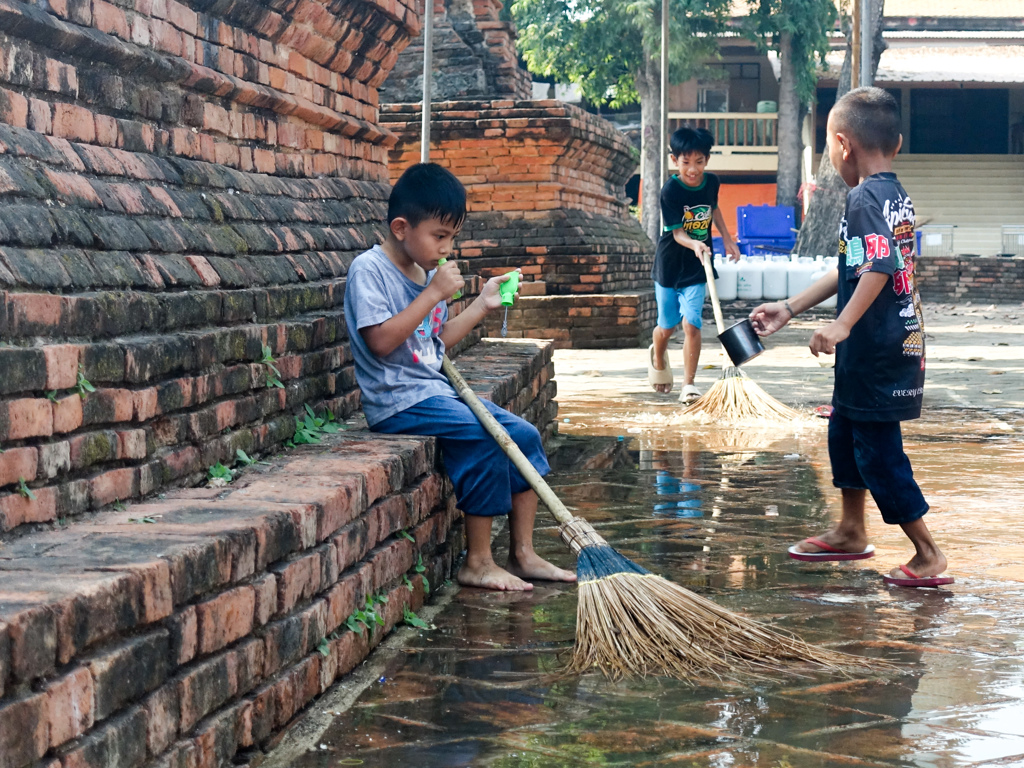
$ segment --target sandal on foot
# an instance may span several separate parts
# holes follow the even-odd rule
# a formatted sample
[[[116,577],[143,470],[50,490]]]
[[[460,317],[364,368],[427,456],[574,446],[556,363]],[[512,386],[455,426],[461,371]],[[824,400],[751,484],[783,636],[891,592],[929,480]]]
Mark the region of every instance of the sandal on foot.
[[[789,556],[795,560],[814,562],[859,560],[874,557],[875,547],[869,544],[862,552],[851,552],[838,549],[815,537],[809,537],[802,542],[818,547],[823,551],[817,552],[804,552],[796,549],[797,545],[791,546],[788,550]]]
[[[701,398],[702,393],[694,384],[688,384],[683,386],[679,399],[680,402],[689,405]]]
[[[654,367],[654,346],[653,344],[648,347],[648,365],[647,374],[649,382],[653,389],[656,385],[669,384],[670,390],[674,383],[674,379],[667,349],[663,356],[665,368],[659,370]]]
[[[954,578],[950,576],[920,577],[915,574],[905,565],[899,565],[900,569],[908,578],[900,578],[887,575],[883,575],[883,581],[887,584],[891,585],[917,588],[924,587],[936,587],[954,583]]]

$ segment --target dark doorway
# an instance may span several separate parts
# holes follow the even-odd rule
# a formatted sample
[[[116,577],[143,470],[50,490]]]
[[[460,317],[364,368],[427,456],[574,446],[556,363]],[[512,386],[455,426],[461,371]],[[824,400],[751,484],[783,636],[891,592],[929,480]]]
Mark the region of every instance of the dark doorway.
[[[914,154],[1006,154],[1008,150],[1008,119],[1009,93],[1007,89],[913,89],[911,93],[911,132],[910,151]]]

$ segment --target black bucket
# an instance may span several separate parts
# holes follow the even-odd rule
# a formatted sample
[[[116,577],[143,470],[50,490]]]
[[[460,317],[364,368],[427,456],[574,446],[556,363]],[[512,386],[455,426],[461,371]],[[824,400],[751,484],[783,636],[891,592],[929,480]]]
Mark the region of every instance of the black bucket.
[[[724,347],[734,365],[738,367],[762,353],[765,349],[750,320],[747,318],[728,328],[717,337]]]

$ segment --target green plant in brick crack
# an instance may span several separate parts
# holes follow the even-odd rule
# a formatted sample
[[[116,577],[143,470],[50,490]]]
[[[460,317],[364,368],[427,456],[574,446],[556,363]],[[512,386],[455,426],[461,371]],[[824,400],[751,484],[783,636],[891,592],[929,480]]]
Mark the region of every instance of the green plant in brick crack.
[[[58,390],[51,390],[46,393],[47,399],[54,403],[58,402]]]
[[[285,388],[280,378],[280,370],[275,366],[276,361],[273,356],[271,348],[267,345],[262,345],[262,356],[258,363],[266,367],[266,387]]]
[[[408,625],[420,629],[427,630],[436,628],[433,624],[429,624],[407,606],[403,606],[403,622]]]
[[[403,528],[398,533],[399,536],[415,544],[415,538],[410,534],[408,530]]]
[[[320,642],[317,647],[317,651],[324,657],[330,656],[330,646],[329,639],[325,636]]]
[[[215,487],[225,485],[233,481],[236,472],[220,462],[217,463],[208,468],[208,480],[210,485]]]
[[[250,456],[243,450],[239,448],[236,451],[236,465],[240,465],[248,467],[258,464],[270,466],[270,462],[257,460],[256,458]]]
[[[414,586],[412,582],[407,574],[402,574],[402,582],[407,588],[410,592],[414,592]]]
[[[417,557],[417,562],[413,570],[421,577],[423,584],[425,593],[430,594],[430,584],[425,574],[426,568],[423,563],[421,552]]]
[[[312,444],[319,443],[324,434],[335,434],[344,428],[336,422],[334,415],[330,410],[326,410],[324,416],[318,417],[310,405],[304,404],[305,413],[302,418],[296,417],[295,433],[292,439],[292,445]]]
[[[28,486],[24,478],[20,476],[17,491],[21,496],[31,501],[36,501],[36,496]]]
[[[383,626],[385,622],[383,617],[375,607],[380,604],[386,604],[389,600],[384,594],[367,596],[363,607],[354,611],[348,618],[345,623],[348,628],[357,634],[361,634],[364,627],[369,628],[374,624]]]
[[[96,392],[96,387],[85,377],[83,367],[80,363],[78,367],[76,390],[83,400],[86,398],[87,394]]]

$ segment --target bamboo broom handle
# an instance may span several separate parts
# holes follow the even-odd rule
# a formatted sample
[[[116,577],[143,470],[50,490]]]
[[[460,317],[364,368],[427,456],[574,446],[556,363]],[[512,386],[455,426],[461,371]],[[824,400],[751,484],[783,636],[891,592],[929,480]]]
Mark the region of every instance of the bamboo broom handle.
[[[444,356],[441,368],[461,398],[474,413],[486,431],[494,438],[557,521],[564,525],[572,522],[572,515],[501,425],[483,404],[448,358]]]
[[[701,259],[706,273],[708,288],[712,304],[717,330],[719,335],[725,330],[724,323],[713,272],[712,263],[712,256],[707,258]]]

